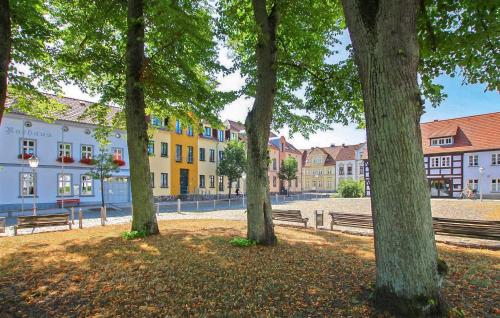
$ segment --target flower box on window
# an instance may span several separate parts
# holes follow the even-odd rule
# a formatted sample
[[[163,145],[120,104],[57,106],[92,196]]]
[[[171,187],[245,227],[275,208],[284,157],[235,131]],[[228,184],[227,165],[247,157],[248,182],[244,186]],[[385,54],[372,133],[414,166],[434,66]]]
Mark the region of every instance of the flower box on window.
[[[30,159],[33,155],[34,154],[23,153],[25,154],[20,154],[18,155],[18,159]]]
[[[69,163],[73,163],[74,161],[75,160],[71,157],[63,156],[65,157],[58,157],[57,160],[59,162]]]
[[[113,162],[118,166],[125,166],[125,161],[124,161],[120,159],[114,159]]]
[[[95,160],[90,158],[82,158],[80,161],[80,163],[88,165],[93,165],[95,164]]]

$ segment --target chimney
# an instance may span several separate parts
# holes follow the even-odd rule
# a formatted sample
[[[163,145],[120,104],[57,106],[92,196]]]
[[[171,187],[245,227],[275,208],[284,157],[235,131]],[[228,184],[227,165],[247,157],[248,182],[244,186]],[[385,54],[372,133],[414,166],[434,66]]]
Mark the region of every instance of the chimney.
[[[333,143],[329,146],[331,147],[335,147],[335,144]]]
[[[435,119],[434,122],[438,122],[440,120]]]

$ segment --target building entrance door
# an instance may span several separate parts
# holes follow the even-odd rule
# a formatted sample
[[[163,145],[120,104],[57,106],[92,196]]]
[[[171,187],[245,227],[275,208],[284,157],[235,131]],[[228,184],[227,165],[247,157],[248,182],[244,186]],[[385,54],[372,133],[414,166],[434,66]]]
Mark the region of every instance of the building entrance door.
[[[450,197],[452,196],[451,183],[451,179],[430,179],[429,182],[431,194],[431,197]]]
[[[180,194],[183,195],[188,194],[188,186],[189,174],[189,170],[185,169],[180,169]]]

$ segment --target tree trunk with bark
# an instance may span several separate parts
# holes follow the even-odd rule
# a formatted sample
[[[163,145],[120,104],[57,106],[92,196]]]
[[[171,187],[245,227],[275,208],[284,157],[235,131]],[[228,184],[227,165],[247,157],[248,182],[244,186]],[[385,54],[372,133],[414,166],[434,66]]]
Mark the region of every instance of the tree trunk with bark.
[[[419,1],[363,0],[342,0],[363,91],[370,168],[371,196],[374,226],[376,262],[376,304],[404,316],[433,316],[439,314],[442,307],[439,291],[437,267],[437,254],[432,223],[430,195],[423,165],[423,155],[419,122],[423,110],[423,106],[417,82],[417,71],[419,59],[416,24]]]
[[[257,82],[255,99],[252,110],[248,114],[245,125],[248,139],[247,144],[248,162],[247,179],[247,202],[248,238],[264,245],[274,245],[276,241],[272,219],[272,209],[269,191],[268,166],[269,165],[268,144],[270,128],[277,86],[276,61],[277,56],[276,33],[279,20],[278,8],[274,5],[268,15],[265,0],[252,0],[255,21],[258,31],[258,42],[256,47],[257,69]]]
[[[141,231],[145,230],[148,235],[159,233],[154,207],[152,190],[150,184],[150,177],[149,158],[147,152],[148,139],[144,97],[143,76],[145,64],[144,51],[144,17],[143,13],[144,7],[143,0],[128,0],[128,15],[127,22],[128,26],[126,56],[127,69],[126,96],[126,108],[127,142],[129,154],[133,212],[132,219],[132,230]]]
[[[9,0],[0,0],[0,126],[2,121],[2,120],[5,109],[7,94],[8,72],[9,65],[11,60],[11,30],[10,7]]]

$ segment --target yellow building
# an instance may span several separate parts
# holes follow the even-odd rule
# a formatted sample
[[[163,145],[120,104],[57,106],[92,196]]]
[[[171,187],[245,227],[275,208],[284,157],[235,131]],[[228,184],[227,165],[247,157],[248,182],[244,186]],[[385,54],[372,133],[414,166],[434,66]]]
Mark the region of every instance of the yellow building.
[[[228,191],[227,182],[227,178],[217,175],[217,167],[223,152],[226,146],[225,137],[225,131],[217,129],[206,123],[204,123],[198,141],[198,193],[208,195],[226,194]]]
[[[336,190],[336,175],[335,162],[333,154],[328,152],[324,148],[315,147],[308,150],[306,150],[303,159],[302,177],[303,187],[302,186],[303,191],[309,191],[328,192]]]
[[[172,153],[170,149],[171,141],[171,133],[168,129],[168,126],[162,126],[156,126],[153,129],[153,135],[148,146],[149,159],[151,176],[151,183],[153,190],[153,194],[155,197],[162,196],[167,196],[171,194],[170,188],[171,182],[171,166],[170,161]]]
[[[170,193],[172,195],[183,195],[196,193],[198,186],[198,136],[195,132],[192,126],[184,127],[181,124],[179,120],[176,120],[174,128],[170,135],[170,152],[171,156],[170,161],[171,166],[170,171],[171,176]]]

